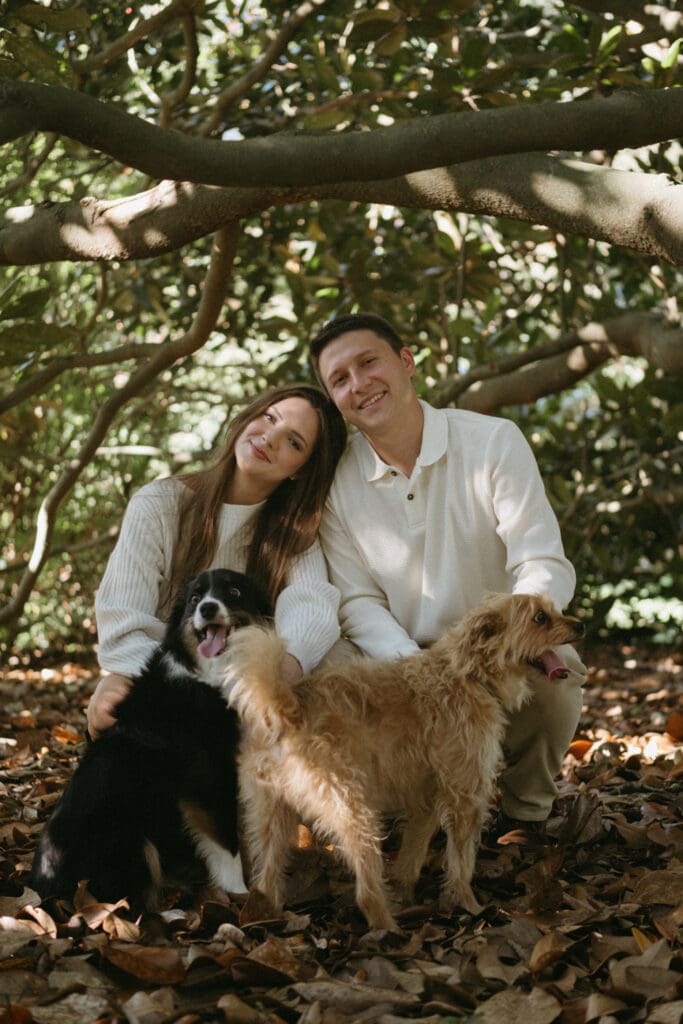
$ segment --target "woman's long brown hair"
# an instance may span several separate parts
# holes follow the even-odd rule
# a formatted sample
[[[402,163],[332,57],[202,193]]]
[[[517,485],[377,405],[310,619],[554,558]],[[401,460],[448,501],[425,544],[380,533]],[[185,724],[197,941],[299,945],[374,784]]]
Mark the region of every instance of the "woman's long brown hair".
[[[202,571],[211,564],[217,545],[218,526],[225,488],[235,469],[235,442],[246,426],[273,405],[287,398],[302,397],[309,403],[319,417],[319,432],[313,451],[296,478],[284,480],[266,500],[257,517],[247,557],[246,572],[260,584],[273,603],[284,584],[287,571],[293,558],[307,550],[315,540],[326,500],[336,467],[346,443],[346,429],[342,416],[322,390],[314,386],[293,384],[269,389],[239,412],[230,422],[223,445],[210,467],[183,478],[186,485],[180,500],[177,530],[171,570],[171,601],[184,578]]]

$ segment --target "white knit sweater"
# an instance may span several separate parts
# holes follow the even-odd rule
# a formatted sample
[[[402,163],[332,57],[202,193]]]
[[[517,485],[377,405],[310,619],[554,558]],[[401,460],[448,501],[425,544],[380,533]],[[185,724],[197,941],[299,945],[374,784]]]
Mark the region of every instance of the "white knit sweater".
[[[450,624],[464,615],[489,591],[524,593],[548,592],[558,607],[563,609],[573,595],[576,574],[564,554],[558,523],[548,501],[533,453],[518,427],[510,421],[462,410],[438,410],[421,402],[425,416],[422,447],[410,479],[380,459],[362,434],[354,436],[338,467],[320,532],[331,580],[341,591],[341,628],[366,654],[382,658],[406,655],[438,638]]]
[[[126,510],[117,543],[111,555],[97,594],[95,604],[99,643],[98,659],[102,670],[131,676],[137,674],[163,636],[165,627],[160,614],[168,594],[172,554],[176,533],[178,504],[184,485],[174,477],[146,484],[132,498]],[[278,597],[275,609],[275,625],[289,652],[299,660],[305,672],[310,671],[323,657],[339,636],[338,613],[339,593],[328,581],[325,562],[317,541],[310,549],[292,563],[287,578],[287,584]],[[261,505],[242,506],[225,504],[221,512],[217,548],[211,567],[244,571],[253,521]]]

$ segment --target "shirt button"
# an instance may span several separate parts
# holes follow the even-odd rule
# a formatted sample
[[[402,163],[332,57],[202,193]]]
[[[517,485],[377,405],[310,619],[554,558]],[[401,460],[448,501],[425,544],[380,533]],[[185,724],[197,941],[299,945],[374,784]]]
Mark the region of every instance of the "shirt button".
[[[412,501],[414,497],[414,495],[413,493],[409,493],[407,496],[407,500]]]

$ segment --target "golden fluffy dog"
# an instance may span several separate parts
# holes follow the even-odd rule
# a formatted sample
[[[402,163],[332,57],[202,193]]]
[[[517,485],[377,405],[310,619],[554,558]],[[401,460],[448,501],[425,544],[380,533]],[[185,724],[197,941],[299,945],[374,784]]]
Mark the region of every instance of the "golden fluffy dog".
[[[287,852],[298,822],[303,820],[340,848],[356,879],[356,901],[372,928],[396,929],[382,878],[382,812],[400,813],[406,820],[402,844],[392,878],[403,900],[409,899],[424,862],[431,837],[440,824],[447,836],[446,859],[440,906],[448,912],[458,905],[472,912],[480,909],[470,887],[482,825],[492,798],[507,714],[518,709],[528,695],[529,662],[540,663],[550,648],[576,640],[584,630],[577,620],[559,614],[547,598],[492,594],[424,653],[389,662],[360,658],[312,673],[293,688],[280,679],[283,643],[271,629],[251,625],[237,632],[230,645],[236,681],[230,699],[242,716],[243,736],[240,757],[240,785],[246,840],[253,865],[252,884],[261,890],[276,909],[282,906]]]

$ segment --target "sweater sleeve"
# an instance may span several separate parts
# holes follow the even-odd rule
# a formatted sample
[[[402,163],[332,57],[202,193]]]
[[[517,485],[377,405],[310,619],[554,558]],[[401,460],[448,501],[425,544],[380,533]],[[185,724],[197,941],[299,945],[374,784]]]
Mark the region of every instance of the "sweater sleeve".
[[[174,518],[163,502],[144,488],[131,499],[124,515],[118,540],[109,560],[95,599],[95,609],[99,644],[98,659],[102,670],[132,676],[138,673],[164,636],[165,626],[159,614],[163,586],[166,579],[172,550]]]
[[[513,593],[548,594],[560,610],[567,606],[574,593],[575,575],[573,567],[565,556],[558,522],[546,495],[540,472],[531,448],[516,424],[506,421],[501,427],[502,436],[490,444],[503,443],[495,456],[489,453],[491,495],[498,524],[497,532],[505,545],[507,553],[507,569],[514,578]]]
[[[379,659],[390,659],[413,654],[420,648],[389,611],[386,595],[373,579],[348,532],[343,525],[333,507],[333,502],[329,498],[321,525],[320,536],[331,579],[341,593],[340,618],[342,632],[366,654]]]
[[[287,649],[300,663],[305,673],[312,671],[340,636],[338,615],[339,591],[328,580],[326,565],[318,540],[292,563],[288,573],[287,584],[277,598],[275,609],[275,626]]]

